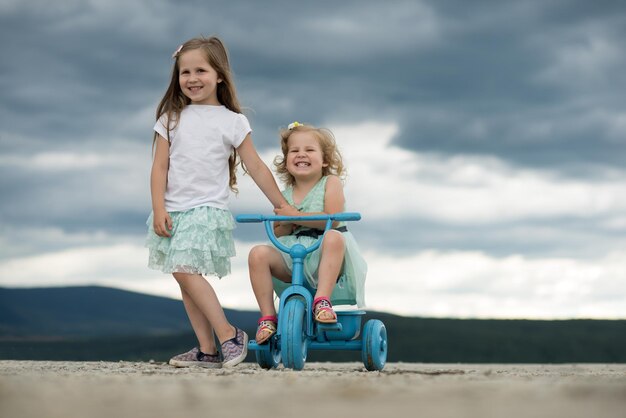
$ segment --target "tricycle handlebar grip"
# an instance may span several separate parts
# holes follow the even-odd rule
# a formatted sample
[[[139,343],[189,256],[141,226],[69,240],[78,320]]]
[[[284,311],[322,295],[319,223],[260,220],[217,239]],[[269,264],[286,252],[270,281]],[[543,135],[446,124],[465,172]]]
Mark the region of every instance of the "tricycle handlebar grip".
[[[263,222],[265,219],[264,215],[246,214],[244,215],[240,215],[236,216],[236,221],[240,223],[256,223]]]
[[[333,219],[337,221],[357,221],[361,219],[361,215],[359,213],[353,212],[343,212],[345,213],[340,213],[333,215],[332,216]]]

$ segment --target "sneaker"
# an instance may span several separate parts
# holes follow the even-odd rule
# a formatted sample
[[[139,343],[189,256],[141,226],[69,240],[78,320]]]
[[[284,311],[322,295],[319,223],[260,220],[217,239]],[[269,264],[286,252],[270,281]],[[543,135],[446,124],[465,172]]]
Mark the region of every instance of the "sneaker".
[[[194,347],[193,349],[185,353],[180,354],[173,357],[169,360],[169,364],[176,367],[188,367],[192,366],[208,368],[222,368],[222,363],[219,354],[207,354],[200,351],[198,347]]]
[[[248,347],[248,337],[246,333],[238,328],[235,327],[236,333],[235,337],[222,343],[221,345],[221,349],[223,357],[223,367],[233,367],[242,362],[246,358]]]

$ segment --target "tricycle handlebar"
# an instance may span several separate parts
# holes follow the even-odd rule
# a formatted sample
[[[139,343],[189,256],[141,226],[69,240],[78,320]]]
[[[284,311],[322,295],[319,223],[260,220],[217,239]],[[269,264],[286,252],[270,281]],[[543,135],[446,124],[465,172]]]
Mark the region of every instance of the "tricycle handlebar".
[[[321,220],[325,221],[329,219],[333,221],[357,221],[361,219],[361,214],[354,212],[342,212],[344,213],[339,213],[327,215],[294,216],[263,215],[259,214],[244,214],[236,216],[236,221],[240,223],[257,223],[267,221],[312,221]]]
[[[326,221],[324,232],[328,231],[332,226],[333,221],[357,221],[361,219],[360,213],[345,212],[327,215],[293,216],[264,215],[256,214],[245,214],[236,216],[237,222],[244,223],[258,223],[263,222],[265,227],[266,232],[271,242],[280,250],[290,254],[294,257],[294,253],[287,247],[280,242],[275,235],[270,222],[275,221]],[[316,243],[306,248],[299,244],[294,245],[292,248],[300,247],[304,250],[304,254],[314,251],[319,247],[322,241],[317,239]]]

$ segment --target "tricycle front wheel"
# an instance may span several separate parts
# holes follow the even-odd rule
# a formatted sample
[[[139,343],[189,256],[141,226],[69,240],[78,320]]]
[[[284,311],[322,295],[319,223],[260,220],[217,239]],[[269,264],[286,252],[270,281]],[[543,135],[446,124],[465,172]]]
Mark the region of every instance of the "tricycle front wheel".
[[[293,297],[286,302],[283,309],[285,311],[280,313],[284,321],[283,334],[281,338],[281,349],[284,367],[296,370],[302,370],[304,366],[307,354],[307,339],[304,330],[305,312],[306,314],[305,303],[301,298]]]

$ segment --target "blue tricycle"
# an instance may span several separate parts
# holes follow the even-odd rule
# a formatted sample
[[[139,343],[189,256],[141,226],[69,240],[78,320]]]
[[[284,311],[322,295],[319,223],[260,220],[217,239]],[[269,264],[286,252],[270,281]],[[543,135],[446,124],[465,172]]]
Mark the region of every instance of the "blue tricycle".
[[[254,339],[249,342],[248,349],[255,351],[257,363],[264,369],[276,368],[282,362],[285,368],[303,370],[308,350],[349,350],[360,351],[365,368],[369,371],[383,370],[387,356],[387,336],[386,329],[382,321],[374,319],[368,320],[361,331],[361,319],[366,311],[360,310],[336,311],[338,323],[326,324],[314,322],[312,312],[313,296],[315,292],[304,279],[303,262],[307,254],[319,248],[323,239],[323,235],[309,248],[297,243],[289,248],[279,242],[273,231],[272,221],[312,221],[319,220],[326,221],[325,232],[331,228],[333,221],[357,221],[361,219],[360,213],[345,213],[329,215],[320,215],[292,217],[288,216],[240,215],[235,218],[239,223],[264,223],[266,232],[272,243],[280,250],[291,255],[293,262],[291,285],[281,294],[279,307],[277,332],[266,342],[258,345]]]

